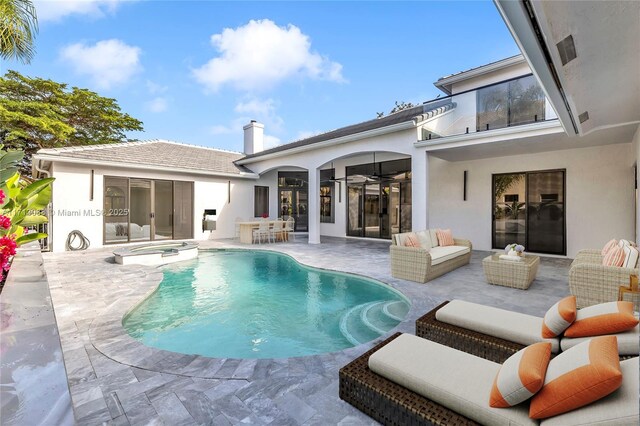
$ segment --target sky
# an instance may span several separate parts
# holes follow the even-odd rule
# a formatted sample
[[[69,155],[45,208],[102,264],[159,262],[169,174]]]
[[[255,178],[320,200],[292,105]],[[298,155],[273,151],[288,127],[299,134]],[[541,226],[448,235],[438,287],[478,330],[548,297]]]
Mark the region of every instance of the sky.
[[[518,54],[518,49],[492,1],[334,2],[262,2],[77,0],[73,1],[35,0],[39,23],[35,58],[29,65],[8,61],[0,64],[0,72],[11,68],[29,76],[46,78],[95,91],[103,96],[116,98],[123,111],[144,122],[144,132],[131,132],[128,137],[142,140],[157,138],[236,151],[243,150],[243,126],[254,118],[265,125],[265,146],[269,147],[374,118],[377,112],[388,113],[396,101],[420,103],[436,97],[441,92],[432,84],[440,77]]]

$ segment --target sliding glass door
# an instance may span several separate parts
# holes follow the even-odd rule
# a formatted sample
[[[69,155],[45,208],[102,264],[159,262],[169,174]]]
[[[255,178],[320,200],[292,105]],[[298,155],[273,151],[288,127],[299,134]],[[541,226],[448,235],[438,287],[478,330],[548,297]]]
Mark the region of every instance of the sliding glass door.
[[[193,238],[193,182],[158,180],[117,177],[105,177],[104,204],[105,211],[104,222],[104,243],[137,242]]]
[[[516,243],[524,245],[529,252],[566,255],[565,192],[565,170],[560,170],[502,174],[493,175],[493,192],[492,247],[498,249],[504,248],[508,244]]]
[[[173,208],[174,216],[173,214],[174,239],[188,239],[193,238],[193,232],[194,226],[193,222],[194,216],[193,206],[194,202],[194,193],[193,182],[178,181],[174,181]]]
[[[163,240],[172,239],[174,227],[173,220],[173,211],[174,207],[173,196],[173,181],[154,181],[154,210],[153,214],[154,224],[154,231],[153,235],[155,240]]]

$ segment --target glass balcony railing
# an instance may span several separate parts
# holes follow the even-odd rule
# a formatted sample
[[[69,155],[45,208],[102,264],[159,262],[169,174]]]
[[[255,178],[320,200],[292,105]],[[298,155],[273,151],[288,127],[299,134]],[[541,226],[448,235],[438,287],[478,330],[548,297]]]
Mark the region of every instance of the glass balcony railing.
[[[552,120],[556,120],[557,116],[533,76],[531,75],[468,91],[423,103],[424,108],[421,140],[427,140],[486,131]]]

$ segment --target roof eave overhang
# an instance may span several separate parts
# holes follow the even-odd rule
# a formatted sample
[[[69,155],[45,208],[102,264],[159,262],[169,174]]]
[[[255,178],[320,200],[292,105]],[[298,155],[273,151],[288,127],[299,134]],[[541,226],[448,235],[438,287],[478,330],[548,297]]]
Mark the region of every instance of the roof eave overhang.
[[[494,0],[494,3],[531,69],[541,86],[557,115],[567,135],[573,136],[579,133],[573,113],[570,108],[557,76],[545,42],[539,38],[532,22],[532,18],[526,6],[528,2],[505,0]]]
[[[249,164],[298,153],[310,151],[355,141],[376,136],[414,128],[416,127],[416,123],[413,119],[408,121],[380,128],[328,140],[307,145],[300,146],[254,157],[239,159],[235,163],[239,165]]]
[[[200,175],[214,177],[234,178],[245,179],[259,179],[259,175],[252,173],[241,172],[237,174],[233,173],[218,172],[196,169],[173,167],[166,167],[136,163],[110,162],[96,160],[67,157],[57,155],[45,154],[35,154],[33,157],[34,163],[38,161],[45,161],[93,166],[106,167],[110,167],[167,172],[183,174]]]
[[[525,62],[525,58],[519,55],[512,57],[483,66],[447,77],[442,78],[435,82],[434,85],[448,95],[451,95],[451,89],[453,84],[490,73],[492,73],[498,70]]]

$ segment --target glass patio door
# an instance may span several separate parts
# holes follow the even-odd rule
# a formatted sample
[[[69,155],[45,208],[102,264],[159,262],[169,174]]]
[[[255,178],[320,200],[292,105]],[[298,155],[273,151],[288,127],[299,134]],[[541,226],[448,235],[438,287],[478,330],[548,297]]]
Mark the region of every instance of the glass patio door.
[[[516,243],[524,245],[527,251],[531,252],[566,255],[565,226],[565,170],[554,170],[493,175],[493,197],[492,246],[496,249],[504,248],[508,244]]]
[[[380,184],[369,184],[364,186],[364,225],[365,237],[374,238],[380,238],[380,225],[381,221],[380,206]]]
[[[363,214],[363,204],[362,202],[363,186],[349,186],[348,188],[348,214],[347,235],[352,236],[361,237],[363,234],[362,224]]]
[[[400,233],[400,183],[394,182],[392,183],[384,183],[381,188],[381,238],[391,238],[392,234]]]
[[[164,240],[173,238],[173,181],[154,181],[154,211],[153,215],[154,223],[154,231],[153,236],[155,240]]]
[[[193,238],[193,232],[194,226],[193,222],[194,218],[193,203],[193,182],[175,181],[173,183],[174,188],[173,203],[173,225],[174,239],[188,239]]]
[[[151,237],[152,202],[151,197],[152,192],[151,190],[152,184],[151,180],[143,179],[130,179],[130,212],[129,235],[129,241],[149,241]]]
[[[528,204],[527,226],[528,234],[528,250],[535,252],[564,255],[566,253],[565,242],[565,197],[564,193],[565,185],[565,171],[546,171],[544,172],[534,172],[528,174],[528,194],[527,198]]]

